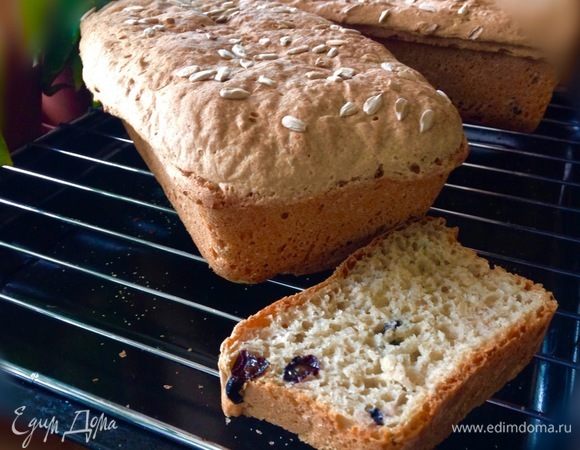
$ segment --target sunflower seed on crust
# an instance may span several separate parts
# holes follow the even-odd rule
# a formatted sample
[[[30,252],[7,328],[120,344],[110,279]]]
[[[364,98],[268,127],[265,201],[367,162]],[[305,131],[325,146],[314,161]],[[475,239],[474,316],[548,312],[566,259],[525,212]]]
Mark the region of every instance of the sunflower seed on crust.
[[[141,11],[145,9],[143,6],[130,6],[123,8],[122,12],[137,12]]]
[[[295,55],[303,53],[309,51],[309,47],[307,45],[303,45],[301,46],[295,47],[288,50],[287,54],[290,55]]]
[[[396,66],[394,63],[388,62],[382,62],[380,66],[382,69],[388,72],[395,72]]]
[[[370,97],[364,102],[363,107],[363,111],[368,115],[373,115],[379,110],[382,105],[383,101],[383,93],[378,94]]]
[[[282,46],[288,46],[292,41],[291,37],[287,36],[282,36],[279,41]]]
[[[433,34],[439,27],[439,25],[437,24],[431,24],[424,28],[425,35],[426,34]]]
[[[448,96],[444,91],[440,90],[436,90],[436,93],[440,96],[447,100],[449,102],[451,102],[450,98]]]
[[[219,93],[220,97],[227,99],[232,99],[236,100],[245,99],[249,97],[251,94],[247,91],[241,88],[222,88]]]
[[[321,44],[312,48],[312,52],[317,54],[326,52],[328,49],[328,48],[325,44]]]
[[[284,127],[292,131],[301,133],[306,131],[306,123],[301,120],[291,115],[287,115],[283,117],[281,122]]]
[[[261,45],[269,45],[271,42],[272,41],[268,38],[262,38],[257,42]]]
[[[345,44],[347,44],[348,41],[339,39],[332,39],[326,41],[326,45],[330,47],[336,47],[341,46]]]
[[[430,109],[426,109],[422,114],[420,118],[420,133],[423,133],[429,130],[433,127],[434,121],[434,111]]]
[[[418,7],[418,9],[429,12],[436,12],[436,8],[434,6],[426,4],[420,4]]]
[[[458,9],[457,13],[460,15],[466,15],[468,12],[468,5],[469,4],[465,3]]]
[[[219,67],[216,74],[214,78],[217,81],[222,82],[227,81],[230,77],[231,73],[231,69],[227,67]]]
[[[232,50],[233,54],[241,58],[243,58],[247,57],[247,53],[245,49],[242,45],[238,44],[234,44],[236,45],[233,45]]]
[[[305,74],[306,78],[310,79],[311,80],[317,79],[321,79],[326,77],[326,74],[324,72],[316,71],[310,71]]]
[[[174,72],[175,76],[186,78],[190,76],[194,73],[199,71],[200,67],[197,65],[189,65],[191,66],[186,66]]]
[[[479,38],[483,31],[483,27],[482,26],[478,26],[471,31],[468,36],[468,39],[473,40],[475,40]]]
[[[215,8],[217,9],[213,9],[207,12],[207,15],[210,16],[221,15],[225,10],[225,8]]]
[[[390,9],[385,9],[380,13],[378,21],[380,23],[384,23],[389,16],[391,12]]]
[[[405,67],[400,70],[397,71],[398,76],[402,78],[410,80],[415,81],[419,80],[419,76],[418,73],[413,70],[409,68]]]
[[[235,55],[231,52],[229,50],[223,49],[218,49],[217,53],[218,51],[219,56],[225,59],[234,59],[235,57]]]
[[[261,61],[264,60],[274,60],[279,58],[279,56],[277,54],[273,53],[263,53],[255,56],[254,59]]]
[[[318,57],[315,62],[315,66],[325,68],[329,66],[329,61],[328,61],[321,57]]]
[[[339,114],[340,117],[346,117],[351,116],[357,113],[358,112],[358,108],[356,104],[352,102],[346,102],[341,108]]]
[[[327,53],[327,56],[331,58],[335,57],[338,53],[338,49],[335,47],[331,47]]]
[[[357,4],[353,4],[355,5],[350,5],[343,8],[340,12],[343,14],[347,14],[358,6]]]
[[[271,87],[275,87],[277,84],[278,83],[274,80],[270,78],[260,75],[257,81],[258,83],[266,85]]]
[[[355,69],[347,67],[342,67],[338,69],[332,74],[335,76],[337,76],[343,79],[350,79],[355,75],[356,71]]]
[[[195,82],[198,81],[203,81],[207,80],[211,78],[215,75],[216,71],[215,69],[205,69],[207,70],[200,71],[193,74],[189,77],[189,81]]]
[[[241,67],[245,68],[243,69],[248,69],[248,68],[253,66],[254,64],[254,62],[250,60],[241,59],[239,62]]]
[[[398,121],[403,121],[407,114],[408,101],[404,98],[401,97],[396,100],[395,105],[395,114]]]
[[[293,7],[279,6],[278,7],[272,8],[271,11],[276,13],[287,14],[288,14],[296,12],[296,8]]]

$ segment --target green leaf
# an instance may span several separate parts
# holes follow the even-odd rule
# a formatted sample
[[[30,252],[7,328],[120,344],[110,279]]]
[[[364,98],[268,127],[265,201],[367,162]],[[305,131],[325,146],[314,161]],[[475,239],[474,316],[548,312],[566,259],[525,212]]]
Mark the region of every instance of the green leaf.
[[[1,131],[5,127],[4,119],[6,103],[4,100],[5,88],[5,65],[4,52],[0,50],[0,166],[5,165],[12,165],[12,163],[7,145]]]
[[[78,52],[77,44],[80,35],[79,26],[80,18],[84,12],[90,8],[90,3],[86,0],[61,0],[56,3],[55,9],[50,19],[47,39],[42,58],[42,73],[41,80],[43,91],[49,93],[50,88],[56,78],[64,69],[70,61],[74,52]]]
[[[0,166],[5,165],[13,165],[10,155],[9,150],[5,141],[1,133],[0,136]]]
[[[73,70],[73,76],[75,83],[75,88],[78,90],[82,84],[82,66],[79,55],[78,44],[80,36],[80,18],[88,11],[94,7],[99,9],[108,4],[111,0],[57,0],[49,22],[46,43],[43,50],[42,61],[42,73],[41,80],[43,92],[48,95],[54,94],[58,89],[50,88],[56,78],[67,66],[71,65]],[[25,0],[29,1],[39,1],[37,0]]]
[[[82,65],[82,61],[80,57],[80,54],[76,53],[73,57],[71,62],[72,72],[72,76],[75,90],[78,92],[83,85],[82,70],[83,66]]]
[[[44,0],[20,0],[20,10],[23,35],[26,46],[29,50],[33,59],[36,59],[39,55],[45,42],[47,30],[47,23],[46,19],[50,13],[50,7],[51,3]]]
[[[113,0],[93,0],[92,2],[94,7],[98,10],[105,6]]]

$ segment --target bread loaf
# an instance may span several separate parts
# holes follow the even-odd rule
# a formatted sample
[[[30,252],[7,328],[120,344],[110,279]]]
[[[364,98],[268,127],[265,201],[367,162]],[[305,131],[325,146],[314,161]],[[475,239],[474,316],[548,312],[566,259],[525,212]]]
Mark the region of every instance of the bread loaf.
[[[227,416],[247,415],[267,420],[298,434],[301,439],[319,449],[381,449],[416,450],[432,448],[451,432],[451,426],[498,390],[528,363],[539,346],[557,305],[551,294],[537,284],[497,267],[491,268],[488,262],[456,242],[457,229],[446,228],[442,219],[424,219],[379,238],[347,259],[328,280],[299,294],[282,299],[238,324],[229,338],[222,343],[219,365],[222,387],[222,407]]]
[[[577,0],[556,0],[552,2],[533,3],[523,0],[391,0],[384,2],[369,0],[284,0],[284,3],[315,13],[335,22],[358,30],[382,43],[402,62],[418,70],[436,87],[445,91],[456,105],[465,121],[523,131],[533,131],[541,120],[558,80],[562,59],[570,58],[578,39],[579,17]]]
[[[331,267],[386,228],[426,212],[443,185],[450,171],[464,160],[467,150],[459,115],[446,96],[435,91],[419,73],[397,62],[381,45],[312,14],[290,7],[259,0],[172,2],[160,0],[120,0],[83,19],[81,49],[86,84],[107,111],[122,118],[136,146],[162,186],[204,257],[218,274],[235,281],[256,282],[281,272],[306,273]]]

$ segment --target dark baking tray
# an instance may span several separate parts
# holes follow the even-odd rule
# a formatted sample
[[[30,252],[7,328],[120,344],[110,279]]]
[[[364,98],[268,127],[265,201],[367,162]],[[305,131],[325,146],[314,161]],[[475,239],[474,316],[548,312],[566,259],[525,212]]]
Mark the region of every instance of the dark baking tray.
[[[228,335],[236,322],[281,297],[296,292],[325,278],[327,273],[303,277],[281,276],[253,287],[230,283],[213,274],[199,254],[156,181],[138,155],[118,120],[96,109],[77,122],[63,126],[16,153],[14,167],[0,168],[0,347],[5,360],[3,368],[13,389],[30,390],[40,399],[30,406],[46,413],[70,415],[70,400],[115,417],[123,426],[122,447],[131,449],[188,447],[210,449],[221,446],[232,449],[307,448],[292,435],[266,423],[246,418],[234,419],[228,426],[220,410],[216,362],[221,341]],[[580,135],[576,112],[564,93],[556,94],[544,120],[534,135],[465,125],[472,150],[467,162],[452,174],[431,212],[460,227],[460,240],[491,261],[546,285],[561,303],[541,350],[524,372],[482,406],[473,411],[464,423],[559,423],[572,420],[564,415],[576,392],[580,349]],[[454,434],[440,447],[446,449],[544,449],[556,445],[554,436],[536,433]],[[84,445],[96,448],[115,448],[113,435],[104,433]]]

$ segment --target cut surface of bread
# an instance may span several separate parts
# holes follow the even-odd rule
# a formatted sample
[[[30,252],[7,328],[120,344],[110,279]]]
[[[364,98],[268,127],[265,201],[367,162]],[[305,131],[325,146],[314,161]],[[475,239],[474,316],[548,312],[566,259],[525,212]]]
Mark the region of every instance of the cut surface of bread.
[[[451,431],[451,426],[509,381],[529,362],[540,343],[557,305],[551,294],[533,282],[495,267],[456,241],[457,230],[447,228],[442,219],[423,219],[379,238],[347,259],[328,280],[295,296],[284,298],[237,325],[232,334],[222,345],[219,365],[222,384],[222,406],[227,416],[250,415],[283,426],[317,449],[417,449],[433,447]],[[242,353],[252,358],[264,358],[268,365],[259,376],[238,379]]]

